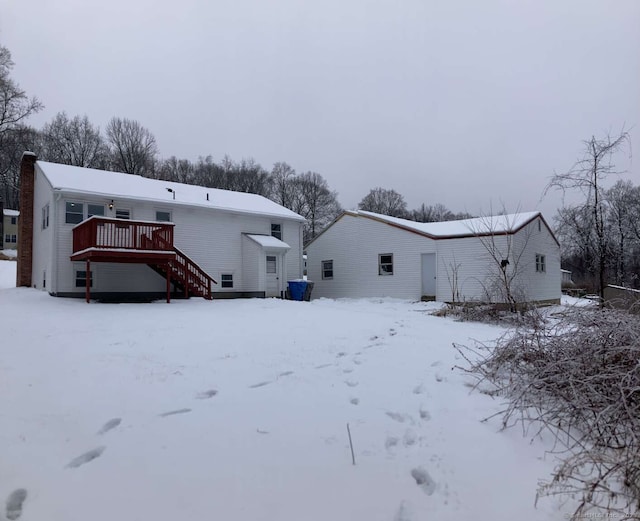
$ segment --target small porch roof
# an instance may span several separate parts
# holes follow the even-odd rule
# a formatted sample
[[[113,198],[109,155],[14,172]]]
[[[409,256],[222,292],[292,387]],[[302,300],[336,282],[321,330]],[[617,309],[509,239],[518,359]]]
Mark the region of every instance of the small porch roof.
[[[247,234],[247,237],[255,242],[261,246],[263,250],[268,251],[274,251],[285,252],[289,250],[290,246],[286,243],[280,240],[275,237],[268,235],[251,234]]]

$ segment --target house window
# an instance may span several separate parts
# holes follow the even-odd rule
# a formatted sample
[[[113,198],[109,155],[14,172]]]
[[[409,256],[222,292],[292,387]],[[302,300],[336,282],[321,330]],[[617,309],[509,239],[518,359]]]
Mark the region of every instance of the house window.
[[[536,272],[546,272],[546,262],[545,255],[540,254],[536,254]]]
[[[282,240],[282,225],[280,224],[273,224],[272,222],[271,227],[271,236],[272,236],[280,240]]]
[[[46,288],[46,270],[44,270],[43,273],[43,280],[42,285],[43,289]]]
[[[83,221],[84,213],[84,207],[83,203],[70,202],[66,202],[65,223],[70,224],[77,224]]]
[[[541,220],[538,220],[538,231],[541,232]]]
[[[270,274],[274,274],[277,273],[277,263],[276,256],[266,256],[266,273]]]
[[[165,211],[156,211],[156,221],[167,222],[171,222],[171,212]]]
[[[127,220],[130,219],[130,210],[128,209],[118,209],[117,207],[115,214],[116,219],[123,219]]]
[[[326,261],[322,261],[322,279],[333,279],[333,260],[324,260]]]
[[[13,216],[15,217],[11,217],[11,225],[16,225],[17,223],[17,217]]]
[[[221,287],[224,288],[233,288],[233,274],[221,274]]]
[[[10,234],[6,234],[5,237],[4,242],[6,243],[10,243],[11,241],[10,242],[11,237]]]
[[[379,275],[393,275],[393,254],[379,254]]]
[[[44,229],[48,228],[49,224],[49,203],[42,208],[42,229]]]
[[[13,243],[17,243],[17,235],[12,233],[10,242]]]
[[[82,288],[86,287],[87,274],[86,270],[75,270],[75,287],[82,287]],[[90,287],[93,287],[93,273],[91,270],[89,273],[90,283]]]
[[[87,207],[87,217],[90,217],[94,215],[100,216],[104,216],[105,214],[105,209],[104,205],[88,204]]]

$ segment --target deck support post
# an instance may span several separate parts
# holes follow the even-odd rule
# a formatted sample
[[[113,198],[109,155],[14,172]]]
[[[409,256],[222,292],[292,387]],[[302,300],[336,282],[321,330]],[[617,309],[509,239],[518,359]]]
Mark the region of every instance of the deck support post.
[[[90,292],[91,278],[90,265],[90,261],[88,258],[86,261],[86,273],[85,271],[86,278],[85,282],[86,282],[85,292],[86,302],[89,303],[90,301]]]
[[[167,261],[166,266],[166,288],[167,294],[166,299],[167,303],[170,303],[170,276],[172,268],[172,264],[171,261]]]

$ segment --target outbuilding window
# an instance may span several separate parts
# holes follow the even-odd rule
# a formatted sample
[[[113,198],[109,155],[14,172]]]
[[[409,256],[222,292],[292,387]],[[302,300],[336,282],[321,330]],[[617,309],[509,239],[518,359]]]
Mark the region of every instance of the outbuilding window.
[[[322,261],[322,279],[333,279],[333,260],[324,260],[326,261]]]
[[[121,219],[128,220],[131,218],[129,209],[116,208],[116,210],[115,215],[116,219]]]
[[[546,260],[545,255],[540,254],[536,254],[536,272],[540,272],[541,273],[546,272]]]
[[[388,253],[386,254],[379,254],[379,275],[384,276],[389,275],[393,275],[393,254]]]

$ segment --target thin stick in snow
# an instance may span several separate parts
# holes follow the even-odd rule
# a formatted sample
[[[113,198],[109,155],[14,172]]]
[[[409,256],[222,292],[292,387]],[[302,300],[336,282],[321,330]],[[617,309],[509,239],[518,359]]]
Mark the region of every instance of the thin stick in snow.
[[[355,463],[355,458],[352,440],[349,424],[348,422],[347,424],[347,429],[349,440],[352,458],[352,463],[355,467],[356,461]]]

